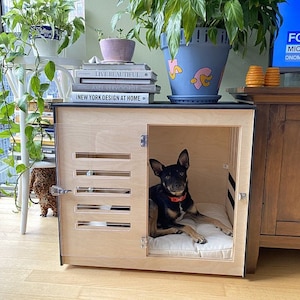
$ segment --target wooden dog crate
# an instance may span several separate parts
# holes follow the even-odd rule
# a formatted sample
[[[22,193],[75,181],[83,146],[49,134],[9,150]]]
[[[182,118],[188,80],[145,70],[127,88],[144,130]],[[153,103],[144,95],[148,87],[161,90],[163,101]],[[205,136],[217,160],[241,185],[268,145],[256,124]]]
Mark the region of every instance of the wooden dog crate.
[[[59,222],[61,263],[75,265],[169,271],[244,276],[244,269],[250,173],[254,114],[254,107],[246,104],[225,104],[194,106],[187,106],[162,104],[136,105],[104,105],[69,103],[54,104],[56,134],[58,187],[61,187],[59,199]],[[219,242],[218,233],[230,240],[231,245],[224,257],[214,253],[213,233],[206,245],[194,244],[185,234],[169,235],[169,239],[187,240],[194,249],[195,255],[183,244],[181,253],[178,249],[162,249],[159,244],[161,237],[154,239],[148,236],[148,187],[159,182],[159,178],[154,175],[148,163],[149,158],[154,158],[166,165],[176,163],[179,154],[184,148],[188,149],[190,160],[188,175],[190,192],[200,210],[209,206],[214,217],[214,207],[221,207],[227,219],[233,226],[233,237],[228,237],[217,229],[215,241]]]

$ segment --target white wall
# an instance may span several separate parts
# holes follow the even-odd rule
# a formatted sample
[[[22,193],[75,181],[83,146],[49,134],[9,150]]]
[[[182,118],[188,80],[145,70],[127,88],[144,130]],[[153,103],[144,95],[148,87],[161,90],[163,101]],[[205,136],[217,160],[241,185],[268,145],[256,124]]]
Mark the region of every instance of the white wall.
[[[87,26],[86,39],[85,60],[86,60],[95,55],[101,58],[101,56],[97,39],[97,35],[94,28],[101,28],[107,36],[112,36],[110,21],[113,14],[122,9],[116,6],[117,1],[97,0],[85,0],[86,12],[86,22]],[[220,94],[222,95],[222,100],[232,100],[231,96],[226,92],[226,88],[244,86],[245,78],[249,65],[254,64],[261,65],[265,68],[268,63],[268,54],[259,55],[258,49],[252,47],[248,49],[246,56],[242,59],[241,55],[231,51],[229,56],[220,90]],[[158,84],[162,86],[161,95],[155,98],[165,100],[166,96],[170,94],[168,79],[162,52],[159,50],[149,50],[146,46],[142,45],[137,42],[135,53],[133,59],[136,63],[147,63],[158,75]],[[125,31],[131,28],[131,21],[127,18],[124,17],[120,25]]]

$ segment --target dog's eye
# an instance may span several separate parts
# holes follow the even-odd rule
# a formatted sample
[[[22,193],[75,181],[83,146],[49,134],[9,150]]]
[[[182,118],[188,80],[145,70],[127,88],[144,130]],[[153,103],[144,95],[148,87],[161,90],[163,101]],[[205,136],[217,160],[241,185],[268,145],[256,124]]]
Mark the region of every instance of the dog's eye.
[[[179,172],[180,176],[184,176],[184,172],[180,172],[180,174]]]
[[[165,177],[167,180],[170,179],[171,176],[170,175],[166,175],[166,177]]]

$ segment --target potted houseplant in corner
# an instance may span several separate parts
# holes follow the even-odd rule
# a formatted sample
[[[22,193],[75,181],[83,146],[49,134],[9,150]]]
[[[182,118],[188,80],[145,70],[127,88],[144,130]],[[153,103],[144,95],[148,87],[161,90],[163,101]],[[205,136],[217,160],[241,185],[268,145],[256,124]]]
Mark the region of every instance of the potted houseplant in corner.
[[[135,41],[131,40],[127,36],[123,34],[123,29],[120,28],[116,30],[119,36],[115,37],[103,38],[103,31],[99,29],[96,29],[97,34],[101,53],[103,58],[104,62],[120,63],[127,62],[131,62],[134,53],[135,45]]]
[[[180,0],[149,1],[139,0],[119,0],[117,4],[127,3],[127,7],[112,18],[115,25],[123,13],[127,13],[136,24],[130,34],[142,43],[142,32],[145,30],[146,45],[151,49],[160,47],[163,49],[170,80],[172,93],[171,102],[180,103],[190,100],[194,103],[210,103],[215,102],[219,99],[218,92],[229,49],[238,50],[246,50],[249,34],[256,34],[255,45],[259,46],[261,52],[268,47],[267,34],[275,35],[282,21],[278,11],[278,4],[286,0],[242,0]],[[201,46],[201,51],[195,48]],[[188,54],[190,49],[193,54]],[[185,59],[190,59],[186,64]],[[216,50],[220,45],[220,51]]]
[[[48,90],[56,72],[56,64],[49,58],[41,59],[39,51],[37,51],[37,59],[34,60],[34,64],[31,68],[31,76],[27,80],[26,87],[28,87],[22,97],[16,97],[14,102],[9,101],[9,90],[5,84],[4,79],[7,74],[12,74],[24,84],[24,79],[26,72],[22,64],[18,63],[20,57],[26,56],[31,49],[36,47],[36,38],[29,42],[29,36],[36,36],[34,27],[44,23],[54,29],[56,25],[59,29],[63,31],[63,40],[58,50],[58,53],[68,46],[75,42],[84,31],[84,20],[81,18],[74,18],[71,22],[69,19],[70,12],[75,8],[74,5],[75,0],[38,0],[34,1],[28,0],[14,0],[12,9],[3,17],[3,24],[5,28],[13,30],[21,33],[6,33],[4,32],[0,34],[0,83],[1,87],[0,96],[0,123],[4,129],[0,133],[0,138],[10,138],[12,142],[11,145],[11,155],[5,158],[5,163],[11,168],[15,170],[16,176],[16,184],[23,174],[29,170],[32,164],[43,159],[42,146],[44,137],[48,136],[44,126],[48,121],[43,118],[44,106],[44,93]],[[15,119],[15,114],[16,108],[20,109],[27,117],[25,121],[25,127],[24,131],[26,136],[26,144],[18,143],[15,139],[15,134],[20,133],[20,126]],[[30,163],[29,165],[22,162],[15,161],[14,152],[20,152],[21,147],[28,152]],[[30,103],[34,103],[36,108],[32,111],[28,111]],[[43,82],[40,77],[42,71],[47,79]],[[55,16],[59,11],[61,15]],[[1,154],[4,149],[0,149]]]
[[[10,31],[19,31],[21,34],[21,40],[26,44],[30,38],[32,49],[38,52],[42,56],[55,56],[63,51],[63,49],[76,42],[85,29],[84,21],[82,17],[76,17],[70,20],[70,14],[75,8],[74,4],[77,0],[14,0],[12,7],[3,17],[4,26]]]
[[[0,97],[0,122],[2,129],[0,132],[0,139],[10,139],[10,152],[1,160],[9,167],[7,177],[15,177],[15,187],[13,195],[16,201],[17,192],[17,188],[19,180],[24,173],[29,170],[30,166],[16,160],[15,153],[20,151],[25,147],[31,162],[39,161],[43,159],[42,147],[43,139],[45,135],[44,126],[46,120],[43,120],[44,104],[43,94],[47,91],[54,76],[56,68],[53,62],[49,61],[41,68],[39,59],[35,59],[35,68],[29,82],[29,86],[30,92],[25,92],[23,97],[15,98],[14,101],[10,101],[10,90],[5,83],[5,77],[10,78],[9,74],[15,73],[15,78],[24,84],[23,79],[26,72],[23,67],[16,62],[18,58],[25,55],[24,48],[22,42],[18,36],[13,33],[6,33],[4,32],[0,34],[0,84],[1,88]],[[21,128],[20,124],[16,121],[16,112],[17,108],[27,114],[24,131],[26,136],[26,145],[21,145],[14,136],[20,133]],[[42,70],[49,82],[41,82],[39,77]],[[36,103],[36,109],[29,113],[28,108],[31,102]],[[0,149],[2,155],[6,149]],[[39,136],[39,140],[35,139]]]

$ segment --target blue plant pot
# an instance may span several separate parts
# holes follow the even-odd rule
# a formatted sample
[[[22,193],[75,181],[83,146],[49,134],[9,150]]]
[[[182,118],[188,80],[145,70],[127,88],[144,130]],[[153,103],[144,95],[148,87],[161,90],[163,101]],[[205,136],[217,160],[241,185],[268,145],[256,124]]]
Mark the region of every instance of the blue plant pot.
[[[52,27],[48,25],[42,25],[40,26],[33,26],[32,25],[31,30],[34,34],[34,38],[43,38],[47,39],[60,40],[62,35],[62,32],[57,28],[52,29]]]
[[[188,47],[186,44],[183,33],[181,38],[179,51],[174,60],[171,60],[171,58],[165,34],[162,34],[161,41],[161,48],[163,51],[168,72],[172,95],[168,97],[172,103],[216,103],[221,96],[218,95],[220,85],[230,49],[229,41],[225,30],[219,29],[217,39],[217,43],[213,44],[208,37],[208,28],[196,28]]]

